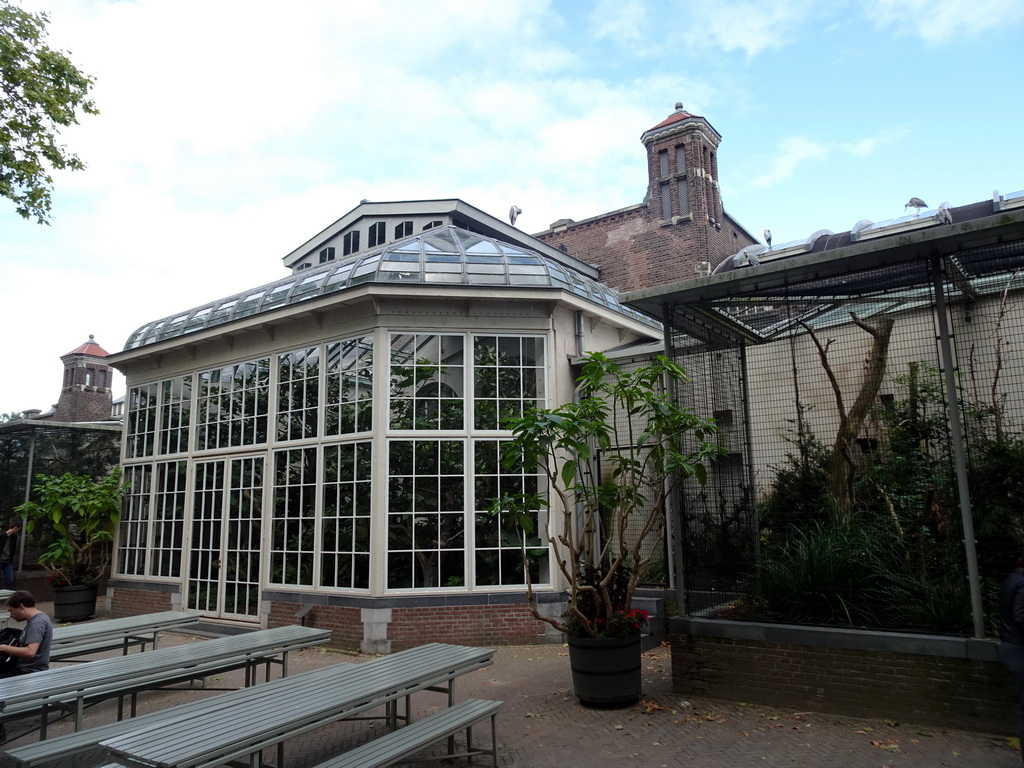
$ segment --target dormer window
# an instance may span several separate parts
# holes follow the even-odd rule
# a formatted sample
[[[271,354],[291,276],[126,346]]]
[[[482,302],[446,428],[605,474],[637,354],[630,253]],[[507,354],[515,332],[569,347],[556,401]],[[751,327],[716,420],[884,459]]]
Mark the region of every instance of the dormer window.
[[[439,220],[435,220],[423,226],[423,232],[443,225],[443,222]]]
[[[372,248],[385,243],[386,239],[385,222],[381,221],[375,223],[370,226],[368,236],[368,247]]]
[[[411,236],[413,233],[413,221],[404,221],[395,226],[394,235],[395,239]]]
[[[326,247],[319,252],[319,263],[322,264],[335,260],[336,256],[336,249],[333,247]]]
[[[359,249],[359,231],[352,231],[344,235],[343,242],[343,255],[349,255],[358,251]]]

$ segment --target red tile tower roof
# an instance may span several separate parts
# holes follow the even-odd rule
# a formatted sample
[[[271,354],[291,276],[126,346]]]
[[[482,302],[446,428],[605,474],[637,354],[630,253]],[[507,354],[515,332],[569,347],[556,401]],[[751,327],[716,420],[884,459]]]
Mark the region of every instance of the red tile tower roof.
[[[677,103],[675,112],[667,118],[649,130],[653,131],[684,120],[692,118],[696,116],[684,111],[682,103]]]
[[[94,335],[90,334],[88,340],[75,349],[63,356],[84,354],[95,357],[106,357],[110,354],[95,342]]]

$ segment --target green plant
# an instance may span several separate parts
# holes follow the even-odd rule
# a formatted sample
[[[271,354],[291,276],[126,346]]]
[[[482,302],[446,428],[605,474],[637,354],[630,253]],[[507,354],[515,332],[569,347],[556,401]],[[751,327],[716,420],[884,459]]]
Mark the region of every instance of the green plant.
[[[897,534],[883,521],[858,520],[854,521],[836,516],[832,519],[792,528],[783,535],[769,535],[762,549],[762,558],[755,581],[754,597],[764,617],[779,621],[852,626],[889,626],[914,599],[917,585],[906,569],[904,547]]]
[[[688,382],[684,369],[664,356],[638,369],[627,372],[602,353],[590,353],[584,358],[576,401],[552,409],[532,409],[504,422],[514,436],[504,447],[504,463],[529,469],[539,466],[554,500],[545,535],[568,590],[568,610],[561,620],[540,614],[529,576],[526,590],[535,617],[568,634],[595,637],[605,632],[620,612],[630,613],[635,588],[652,560],[646,540],[662,525],[668,499],[681,479],[692,477],[702,484],[706,479],[706,464],[720,453],[720,448],[705,439],[715,432],[715,424],[679,406],[669,388]],[[547,493],[509,494],[494,501],[491,512],[507,516],[520,529],[524,546],[540,510],[550,505]]]
[[[110,562],[113,534],[120,515],[121,500],[128,486],[121,483],[119,469],[105,478],[95,481],[89,477],[67,473],[57,476],[37,475],[33,493],[36,498],[21,505],[14,512],[27,519],[26,532],[30,534],[43,522],[50,527],[55,538],[39,558],[39,563],[52,573],[51,582],[56,586],[91,585],[105,574]]]

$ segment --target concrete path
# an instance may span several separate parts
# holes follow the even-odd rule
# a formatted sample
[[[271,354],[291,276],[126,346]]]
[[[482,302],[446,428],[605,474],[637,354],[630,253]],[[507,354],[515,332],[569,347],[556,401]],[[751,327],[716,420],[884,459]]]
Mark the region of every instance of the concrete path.
[[[494,698],[506,702],[498,719],[500,765],[506,768],[545,768],[549,766],[597,768],[628,766],[651,768],[684,766],[698,768],[748,768],[754,766],[793,766],[841,768],[895,768],[955,766],[962,768],[1015,768],[1022,765],[1021,753],[1009,745],[1006,734],[992,735],[887,721],[883,710],[873,720],[761,707],[751,703],[706,699],[684,700],[671,691],[669,650],[663,647],[644,654],[644,697],[638,705],[622,709],[594,709],[581,707],[572,696],[567,650],[560,645],[499,648],[495,664],[458,680],[457,697]],[[341,751],[368,740],[383,727],[379,721],[355,721],[319,729],[289,742],[286,751],[287,768],[308,768]],[[217,695],[211,689],[238,685],[238,672],[205,681],[207,688],[152,692],[140,695],[140,711],[158,709],[198,696]],[[341,661],[360,662],[369,657],[324,649],[308,649],[291,655],[291,670],[295,672]],[[32,720],[8,724],[12,745],[37,739]],[[444,696],[425,692],[414,696],[414,705],[422,715],[444,705]],[[115,702],[106,702],[88,710],[88,724],[111,721],[116,715]],[[165,636],[164,644],[193,643],[202,638],[179,634]],[[105,763],[98,751],[75,763],[84,768]],[[53,734],[69,729],[69,722],[50,727]],[[439,764],[422,760],[407,764],[416,767]],[[0,754],[0,767],[12,764]],[[273,761],[273,750],[266,750],[265,759]],[[486,742],[486,727],[476,737]],[[441,754],[444,745],[426,754]]]

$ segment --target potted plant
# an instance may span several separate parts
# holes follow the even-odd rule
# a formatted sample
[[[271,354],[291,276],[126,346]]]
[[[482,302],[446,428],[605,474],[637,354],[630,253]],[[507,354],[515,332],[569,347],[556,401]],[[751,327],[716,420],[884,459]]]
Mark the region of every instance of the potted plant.
[[[689,381],[682,367],[663,356],[629,372],[601,353],[589,353],[583,360],[576,401],[550,409],[532,409],[504,422],[514,436],[504,447],[505,464],[527,468],[538,466],[547,481],[547,492],[508,494],[494,501],[492,512],[508,517],[519,529],[523,543],[527,593],[533,615],[567,635],[576,693],[583,703],[628,703],[640,697],[640,636],[648,615],[632,607],[639,581],[658,549],[650,539],[661,531],[669,499],[680,481],[690,476],[702,483],[706,480],[706,464],[722,450],[706,439],[715,432],[715,424],[676,404],[673,390]],[[542,508],[552,509],[543,532],[568,591],[567,611],[558,619],[539,611],[526,557],[525,539],[534,533]]]
[[[65,621],[86,619],[94,615],[98,582],[107,572],[111,557],[111,544],[126,486],[120,482],[120,471],[116,470],[110,475],[95,482],[90,477],[66,473],[60,476],[38,475],[33,489],[34,499],[19,506],[15,511],[27,520],[26,531],[31,534],[41,523],[52,529],[53,539],[39,559],[39,563],[51,573],[50,582],[54,591],[55,619]]]

